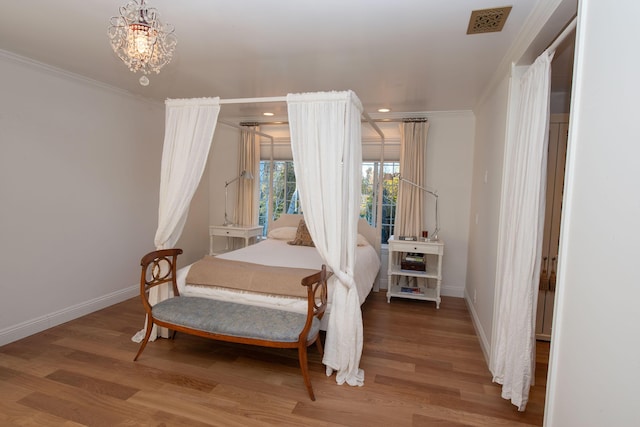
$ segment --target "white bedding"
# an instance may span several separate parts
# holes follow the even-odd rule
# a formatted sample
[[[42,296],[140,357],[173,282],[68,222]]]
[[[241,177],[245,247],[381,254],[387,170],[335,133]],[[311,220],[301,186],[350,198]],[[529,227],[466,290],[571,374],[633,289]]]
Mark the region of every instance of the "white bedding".
[[[267,239],[254,245],[220,255],[219,258],[249,262],[271,266],[305,268],[319,270],[322,264],[322,259],[314,247],[288,245],[285,240]],[[181,268],[177,273],[178,288],[181,295],[190,296],[202,296],[245,304],[279,308],[285,310],[306,313],[307,307],[306,299],[270,295],[240,291],[229,289],[190,285],[186,283],[186,278],[191,265]],[[374,248],[369,245],[356,247],[356,262],[355,281],[357,286],[359,299],[361,305],[371,290],[375,279],[380,268],[380,259]],[[330,285],[328,292],[328,305],[327,312],[330,312],[333,290]]]

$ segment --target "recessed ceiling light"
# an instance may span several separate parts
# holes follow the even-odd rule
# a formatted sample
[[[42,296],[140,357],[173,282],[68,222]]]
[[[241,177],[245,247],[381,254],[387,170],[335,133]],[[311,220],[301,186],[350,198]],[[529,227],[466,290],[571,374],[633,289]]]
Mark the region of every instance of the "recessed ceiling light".
[[[388,108],[381,108],[377,110],[378,112],[382,113],[386,113],[392,111]]]
[[[274,113],[270,112],[265,112],[264,111],[263,116],[274,116]]]

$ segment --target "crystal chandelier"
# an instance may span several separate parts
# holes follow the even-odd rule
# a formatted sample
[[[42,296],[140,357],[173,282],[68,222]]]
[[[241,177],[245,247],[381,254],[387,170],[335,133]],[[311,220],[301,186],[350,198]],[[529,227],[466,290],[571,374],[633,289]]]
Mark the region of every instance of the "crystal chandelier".
[[[173,26],[160,22],[158,11],[154,8],[147,7],[144,0],[130,0],[126,5],[119,7],[120,16],[111,17],[108,33],[111,45],[114,51],[133,73],[140,71],[144,74],[140,79],[140,83],[144,86],[148,85],[149,81],[146,75],[152,72],[159,73],[161,68],[171,60],[177,42]]]

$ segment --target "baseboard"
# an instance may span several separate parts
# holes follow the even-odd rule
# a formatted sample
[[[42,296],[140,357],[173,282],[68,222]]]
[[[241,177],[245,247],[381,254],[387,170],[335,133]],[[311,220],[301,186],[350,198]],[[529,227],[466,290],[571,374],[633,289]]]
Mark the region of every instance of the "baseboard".
[[[487,366],[489,366],[491,349],[490,344],[484,331],[479,320],[477,313],[470,297],[465,288],[464,294],[464,298],[472,318],[472,322],[475,330],[480,342],[481,348],[482,349]]]
[[[55,312],[11,326],[0,331],[0,346],[13,342],[58,325],[78,318],[96,311],[129,299],[139,294],[139,285],[133,285],[133,286],[84,302],[77,304]]]
[[[464,296],[464,287],[462,286],[442,286],[441,289],[441,296],[455,297],[459,298],[463,298]]]

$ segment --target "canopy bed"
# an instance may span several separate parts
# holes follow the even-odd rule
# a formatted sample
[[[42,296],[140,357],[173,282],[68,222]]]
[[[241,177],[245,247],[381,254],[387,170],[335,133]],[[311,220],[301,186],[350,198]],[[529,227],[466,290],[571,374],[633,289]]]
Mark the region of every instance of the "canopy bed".
[[[359,367],[362,345],[362,320],[360,308],[361,298],[356,279],[357,262],[359,258],[357,251],[362,156],[361,115],[365,118],[380,136],[385,138],[377,126],[363,110],[360,101],[352,91],[290,94],[285,97],[223,100],[216,98],[208,98],[166,101],[166,125],[161,174],[158,226],[155,238],[156,250],[174,248],[186,221],[189,205],[203,172],[216,125],[221,104],[269,102],[287,102],[290,131],[297,184],[300,192],[300,202],[310,237],[314,242],[317,255],[314,268],[319,269],[324,263],[333,274],[329,280],[331,291],[331,312],[326,327],[325,353],[322,359],[329,376],[335,371],[337,384],[364,385],[364,373]],[[151,303],[164,300],[169,296],[169,290],[155,287],[150,297]],[[184,292],[195,291],[185,280]],[[245,261],[243,253],[228,256],[239,256]]]

